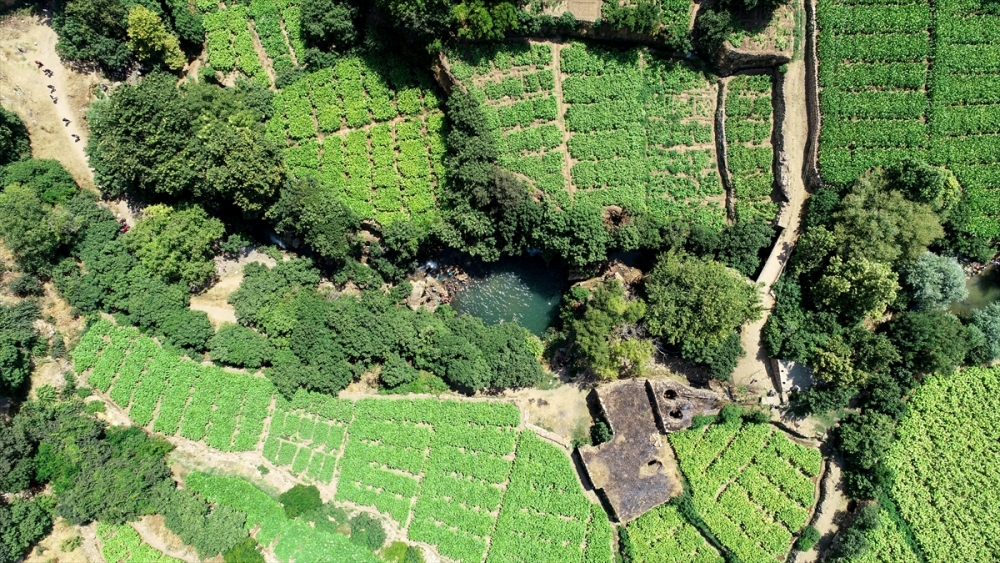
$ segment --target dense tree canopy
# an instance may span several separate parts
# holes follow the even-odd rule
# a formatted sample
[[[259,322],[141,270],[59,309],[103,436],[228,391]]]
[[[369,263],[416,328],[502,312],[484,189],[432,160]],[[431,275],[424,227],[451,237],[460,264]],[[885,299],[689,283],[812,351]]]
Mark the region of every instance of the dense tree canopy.
[[[941,256],[928,252],[918,258],[914,263],[907,265],[903,268],[905,282],[910,292],[915,307],[923,309],[943,308],[953,302],[964,300],[969,295],[966,286],[965,274],[960,265],[955,258]]]
[[[205,285],[215,274],[213,245],[221,239],[224,233],[223,222],[209,216],[202,208],[196,205],[177,210],[164,205],[154,205],[146,208],[136,226],[124,237],[127,247],[149,271],[169,283],[182,282],[196,287]]]
[[[135,5],[129,10],[127,18],[127,26],[128,46],[139,61],[161,61],[170,69],[177,70],[184,66],[186,61],[180,47],[179,39],[169,32],[158,14],[141,5]]]
[[[151,201],[195,201],[210,209],[234,207],[247,216],[260,216],[273,201],[283,180],[283,165],[279,149],[263,135],[262,119],[270,109],[270,101],[248,86],[244,90],[190,82],[178,88],[175,78],[164,74],[152,74],[134,86],[124,85],[116,89],[110,97],[93,105],[89,117],[91,136],[87,149],[97,182],[105,193],[117,197],[130,196]]]
[[[10,163],[30,157],[31,147],[27,129],[16,114],[0,106],[0,167]],[[5,185],[0,181],[0,187]]]
[[[358,34],[360,11],[354,0],[304,0],[301,4],[301,34],[310,46],[322,49],[331,49],[343,50],[352,46],[359,40]]]
[[[565,312],[568,334],[573,344],[573,352],[578,355],[579,367],[592,370],[601,379],[615,379],[621,376],[639,377],[645,373],[645,364],[652,355],[652,343],[635,335],[629,336],[627,332],[635,332],[635,326],[644,316],[646,308],[645,302],[640,299],[628,299],[625,289],[618,280],[611,280],[595,287],[593,292],[582,299],[570,301]]]
[[[748,283],[737,273],[714,261],[690,257],[680,253],[671,252],[662,257],[646,279],[645,284],[648,300],[647,323],[651,333],[674,345],[686,342],[696,346],[712,346],[720,343],[745,323],[760,318],[761,306],[757,287]]]
[[[37,305],[31,301],[23,301],[13,304],[0,304],[0,395],[11,396],[27,382],[32,368],[32,352],[40,336],[33,323],[40,315]],[[0,480],[0,488],[5,487]]]
[[[13,184],[19,184],[34,190],[43,203],[52,205],[66,202],[78,189],[74,179],[59,161],[51,159],[29,159],[9,164],[5,167],[0,167],[0,188]]]

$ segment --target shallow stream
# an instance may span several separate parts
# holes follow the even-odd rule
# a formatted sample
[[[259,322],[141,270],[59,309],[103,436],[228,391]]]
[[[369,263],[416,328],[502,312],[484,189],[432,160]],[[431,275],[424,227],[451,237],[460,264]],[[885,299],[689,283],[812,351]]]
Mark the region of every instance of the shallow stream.
[[[991,265],[981,273],[968,279],[966,285],[970,295],[966,300],[951,305],[952,312],[961,316],[967,316],[975,310],[980,309],[1000,299],[1000,268]]]

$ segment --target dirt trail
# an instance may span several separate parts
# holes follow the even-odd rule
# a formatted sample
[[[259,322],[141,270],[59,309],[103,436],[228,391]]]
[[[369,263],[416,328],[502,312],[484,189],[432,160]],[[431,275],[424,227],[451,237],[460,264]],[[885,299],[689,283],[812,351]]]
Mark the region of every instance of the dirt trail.
[[[743,328],[742,343],[747,355],[741,358],[733,375],[733,381],[738,385],[748,385],[755,389],[766,391],[774,388],[768,373],[768,355],[760,340],[761,331],[774,305],[771,289],[780,276],[786,265],[798,237],[803,205],[808,195],[806,191],[804,159],[808,134],[808,118],[806,108],[805,77],[805,61],[792,61],[784,75],[784,100],[786,108],[782,129],[785,143],[783,166],[787,167],[789,182],[789,200],[783,207],[778,223],[784,227],[756,282],[762,283],[761,294],[764,311],[760,320]]]
[[[821,533],[821,540],[808,552],[797,553],[793,563],[813,563],[818,560],[820,555],[829,545],[833,537],[839,530],[839,516],[847,510],[848,500],[843,491],[842,478],[842,469],[839,460],[835,457],[828,460],[826,473],[821,484],[822,490],[822,501],[817,508],[812,525]]]
[[[88,135],[83,119],[83,111],[89,104],[90,86],[100,81],[96,75],[83,75],[64,67],[55,50],[57,35],[48,24],[33,16],[20,17],[14,16],[0,23],[0,99],[5,107],[16,112],[25,123],[31,136],[34,157],[58,159],[82,186],[94,188],[93,174],[88,165],[84,150]],[[39,61],[54,74],[50,77],[46,77],[33,61]],[[57,103],[51,102],[49,85],[53,86]],[[80,142],[73,141],[73,134],[80,136]],[[69,120],[69,124],[65,125],[64,119]]]

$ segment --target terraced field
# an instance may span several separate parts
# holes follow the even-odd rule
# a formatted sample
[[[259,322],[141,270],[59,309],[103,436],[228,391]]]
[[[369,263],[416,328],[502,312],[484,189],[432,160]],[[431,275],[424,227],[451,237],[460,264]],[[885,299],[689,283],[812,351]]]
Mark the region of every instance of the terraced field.
[[[373,508],[412,539],[435,546],[441,555],[461,563],[524,561],[547,563],[582,562],[611,562],[611,532],[606,513],[586,497],[564,450],[521,428],[520,411],[508,402],[465,402],[431,399],[381,399],[342,400],[321,394],[300,391],[289,401],[277,395],[267,379],[225,371],[176,357],[134,329],[118,327],[102,319],[87,331],[73,355],[76,370],[92,385],[129,413],[135,423],[159,433],[195,440],[222,451],[259,451],[271,466],[288,472],[303,482],[316,484],[346,506]],[[296,550],[288,546],[289,559]]]

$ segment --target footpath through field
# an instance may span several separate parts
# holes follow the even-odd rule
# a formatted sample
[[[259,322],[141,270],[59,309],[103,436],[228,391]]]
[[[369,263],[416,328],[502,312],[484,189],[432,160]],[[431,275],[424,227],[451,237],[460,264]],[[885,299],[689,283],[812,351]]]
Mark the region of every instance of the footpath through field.
[[[784,140],[784,160],[781,165],[787,165],[789,181],[789,201],[784,207],[779,221],[784,227],[756,281],[763,284],[761,295],[764,310],[760,320],[743,328],[742,344],[747,353],[739,362],[733,376],[733,383],[765,392],[773,388],[767,365],[769,358],[760,338],[762,330],[774,305],[771,289],[783,271],[798,237],[803,203],[808,196],[805,187],[804,177],[805,173],[804,160],[806,143],[808,136],[808,118],[806,108],[805,75],[805,61],[797,60],[788,64],[788,68],[783,77],[784,85],[783,92],[786,109],[782,129]]]

